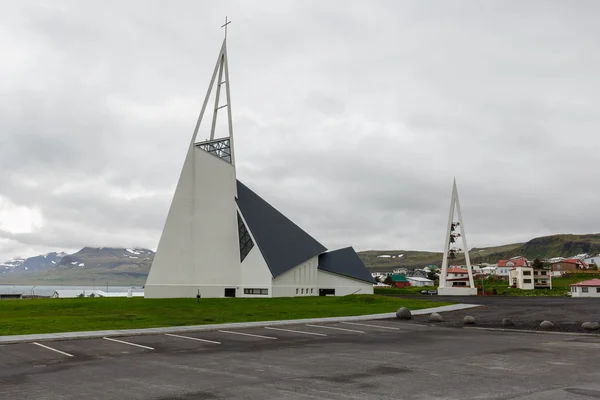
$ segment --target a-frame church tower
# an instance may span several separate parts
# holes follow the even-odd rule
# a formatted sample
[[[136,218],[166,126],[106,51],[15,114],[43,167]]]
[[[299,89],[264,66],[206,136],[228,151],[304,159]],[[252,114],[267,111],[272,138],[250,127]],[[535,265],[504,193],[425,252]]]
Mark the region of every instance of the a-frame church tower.
[[[197,297],[266,297],[334,295],[373,293],[373,279],[365,266],[351,247],[329,252],[326,248],[242,183],[237,181],[227,48],[226,37],[221,47],[206,96],[194,131],[152,266],[145,287],[145,298]],[[211,124],[210,138],[204,141],[196,141],[213,89],[215,93]],[[217,115],[226,108],[228,132],[216,136]]]
[[[456,180],[454,180],[453,185],[449,216],[445,239],[442,264],[439,280],[438,295],[477,295],[477,289],[474,284],[473,276],[462,215],[457,189]],[[458,254],[464,254],[467,269],[455,267],[449,268],[448,264],[452,262]],[[457,219],[455,219],[455,211],[457,215]]]

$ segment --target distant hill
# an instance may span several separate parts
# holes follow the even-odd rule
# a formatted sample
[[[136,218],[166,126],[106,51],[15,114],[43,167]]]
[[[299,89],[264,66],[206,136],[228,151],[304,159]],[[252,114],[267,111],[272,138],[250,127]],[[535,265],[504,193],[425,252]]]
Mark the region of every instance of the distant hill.
[[[73,254],[51,253],[25,259],[17,258],[0,263],[0,284],[73,285],[87,285],[93,282],[99,286],[107,283],[111,285],[144,285],[154,257],[154,252],[147,249],[136,249],[101,247],[102,248],[86,247]],[[583,253],[593,255],[600,254],[600,234],[575,235],[563,234],[536,238],[524,243],[517,243],[485,248],[471,248],[470,253],[472,263],[495,263],[499,260],[521,255],[531,259],[538,257],[547,258],[560,256],[567,257]],[[359,256],[371,271],[386,272],[402,266],[409,269],[431,265],[441,265],[442,253],[408,250],[371,250],[359,252]],[[459,254],[453,264],[464,264],[464,257]]]
[[[107,283],[111,285],[143,285],[148,274],[154,255],[153,251],[146,249],[133,249],[104,247],[100,248],[86,247],[73,254],[51,253],[26,259],[17,266],[0,270],[0,283],[25,284],[45,284],[80,285],[95,282],[100,285]]]
[[[571,234],[562,234],[535,238],[525,243],[517,243],[485,248],[472,248],[469,253],[473,263],[479,263],[483,262],[494,263],[501,259],[505,259],[516,256],[524,256],[529,259],[559,257],[568,257],[584,253],[592,255],[600,254],[600,234],[575,235]],[[412,268],[422,267],[428,265],[441,265],[442,257],[442,252],[430,252],[395,250],[376,251],[371,250],[358,253],[360,257],[370,270],[381,272],[387,272],[399,267]],[[453,263],[458,264],[464,263],[464,256],[459,254]],[[404,255],[398,258],[399,253]]]

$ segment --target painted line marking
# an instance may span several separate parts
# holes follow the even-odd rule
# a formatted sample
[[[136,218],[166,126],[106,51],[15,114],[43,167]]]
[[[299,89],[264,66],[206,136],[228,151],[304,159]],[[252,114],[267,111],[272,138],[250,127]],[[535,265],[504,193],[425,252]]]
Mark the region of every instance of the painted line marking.
[[[322,325],[316,325],[306,324],[306,326],[318,328],[322,328],[329,329],[344,331],[358,333],[366,333],[363,331],[350,329],[335,327],[328,326]]]
[[[184,339],[194,340],[197,341],[210,343],[217,344],[221,344],[221,342],[203,339],[186,336],[179,335],[173,334],[167,334],[169,333],[165,334],[167,336]]]
[[[275,330],[280,331],[295,333],[305,334],[309,335],[322,336],[327,336],[326,334],[318,333],[303,331],[287,329],[278,328],[270,327],[265,327],[265,329]]]
[[[222,330],[217,331],[223,333],[224,333],[241,335],[246,336],[261,338],[268,339],[276,339],[278,338],[274,337],[259,335],[252,334],[240,332],[228,331]]]
[[[33,342],[32,344],[39,346],[52,351],[62,354],[69,357],[74,357],[73,355],[59,350],[53,348],[39,343],[37,342]]]
[[[345,324],[361,326],[372,327],[384,329],[396,330],[400,330],[400,328],[394,327],[390,327],[382,326],[367,324],[358,323],[348,322],[340,322],[344,324]]]
[[[115,339],[106,337],[103,337],[103,339],[110,341],[116,342],[129,345],[147,349],[151,350],[155,350],[155,349],[151,347],[133,343]]]

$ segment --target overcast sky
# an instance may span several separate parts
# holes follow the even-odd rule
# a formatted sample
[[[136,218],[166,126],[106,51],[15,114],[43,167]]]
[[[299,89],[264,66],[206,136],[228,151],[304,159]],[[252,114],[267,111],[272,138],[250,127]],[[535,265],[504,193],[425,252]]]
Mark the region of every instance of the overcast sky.
[[[597,178],[600,167],[600,23],[600,1],[282,1],[13,1],[0,2],[0,260],[58,250],[74,251],[84,246],[156,247],[223,36],[221,25],[226,14],[233,22],[227,35],[238,177],[329,248],[352,245],[357,249],[415,249],[439,251],[443,244],[453,176],[457,179],[469,247],[503,244],[555,233],[590,233],[600,231],[600,185]]]

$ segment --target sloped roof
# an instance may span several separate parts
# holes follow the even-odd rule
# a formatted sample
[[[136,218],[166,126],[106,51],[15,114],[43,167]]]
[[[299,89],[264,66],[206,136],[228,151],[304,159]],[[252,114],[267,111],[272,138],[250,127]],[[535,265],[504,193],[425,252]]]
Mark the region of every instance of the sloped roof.
[[[367,268],[352,247],[347,247],[325,253],[319,255],[319,269],[328,272],[371,283],[376,283]]]
[[[525,266],[527,265],[527,260],[523,258],[512,259],[512,258],[509,260],[499,260],[497,266],[500,267],[506,267],[508,262],[514,263],[510,266],[512,267]]]
[[[600,286],[600,279],[593,279],[589,280],[580,282],[570,285],[571,286]]]
[[[403,274],[393,274],[395,275],[391,275],[390,277],[393,282],[408,282],[407,277]]]
[[[317,255],[326,251],[325,247],[259,196],[238,180],[237,185],[238,196],[236,200],[242,215],[274,278]]]
[[[452,268],[448,269],[447,273],[458,274],[465,274],[469,272],[465,269],[454,267],[456,268]]]
[[[406,279],[421,282],[435,282],[432,280],[427,278],[421,277],[409,277]]]

